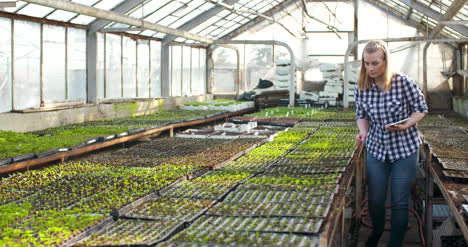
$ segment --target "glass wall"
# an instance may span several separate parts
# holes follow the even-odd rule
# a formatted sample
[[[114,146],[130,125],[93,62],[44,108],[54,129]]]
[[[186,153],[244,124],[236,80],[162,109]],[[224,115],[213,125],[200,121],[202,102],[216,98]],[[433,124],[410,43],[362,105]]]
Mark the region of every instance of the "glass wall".
[[[182,74],[182,47],[180,46],[172,46],[171,48],[172,52],[171,57],[171,65],[172,63],[171,70],[171,96],[181,96]]]
[[[105,86],[105,35],[102,33],[97,33],[97,72],[96,91],[97,99],[102,99],[104,98]]]
[[[20,20],[14,20],[14,65],[13,74],[14,72],[13,101],[13,109],[20,110],[30,108],[38,108],[40,105],[40,58],[41,46],[40,41],[41,25],[37,23]]]
[[[138,64],[137,69],[137,82],[138,88],[137,96],[140,98],[147,98],[151,95],[149,93],[150,87],[149,82],[150,84],[150,48],[148,40],[138,40],[137,51],[137,55],[138,59],[137,64]]]
[[[67,72],[68,76],[68,99],[73,100],[79,100],[85,102],[87,97],[86,86],[86,30],[78,29],[68,28],[67,44],[68,52],[67,61],[68,59],[68,68]]]
[[[12,56],[11,49],[11,20],[4,18],[0,18],[0,112],[7,112],[12,110],[12,90],[11,92],[12,85],[12,81],[11,74],[12,76],[11,67]]]
[[[64,27],[52,25],[43,25],[43,50],[44,54],[43,59],[43,98],[45,102],[50,101],[61,101],[66,100],[66,51],[65,36],[66,28]]]
[[[161,42],[151,41],[150,44],[151,57],[150,66],[151,73],[150,76],[150,83],[151,91],[150,97],[162,97],[161,88]]]
[[[105,58],[105,63],[106,67],[105,74],[105,98],[111,99],[114,98],[122,98],[122,63],[121,59],[122,57],[121,36],[117,35],[110,34],[106,34],[105,51],[106,51]]]
[[[198,94],[205,94],[206,92],[206,88],[207,74],[206,69],[207,71],[206,63],[207,65],[207,53],[206,49],[199,49],[200,51],[200,57],[199,79],[200,77],[198,86],[197,84],[198,91],[199,89]]]
[[[236,89],[235,81],[237,77],[237,59],[235,50],[220,47],[220,48],[215,49],[213,54],[214,60],[214,86],[213,93],[222,94],[230,94],[235,93]]]
[[[192,95],[199,95],[201,91],[201,89],[199,85],[201,84],[200,81],[201,80],[200,75],[200,49],[196,48],[192,48],[191,51],[191,79]]]
[[[0,18],[0,113],[31,108],[36,108],[64,103],[68,100],[78,103],[86,102],[88,90],[96,90],[96,96],[98,100],[108,99],[161,97],[162,93],[161,70],[161,42],[130,38],[126,36],[106,33],[96,33],[97,38],[96,59],[97,57],[96,85],[88,89],[87,78],[87,35],[86,30],[82,29],[22,20],[13,20],[9,18]],[[170,49],[171,56],[170,60],[171,96],[178,96],[204,94],[206,89],[206,49],[190,47],[175,46]]]
[[[192,94],[191,69],[191,47],[187,46],[183,46],[182,49],[183,53],[182,68],[182,96],[191,96]]]
[[[187,96],[205,94],[206,92],[206,49],[186,46],[170,46],[170,60],[169,64],[170,70],[171,92],[171,96]]]
[[[259,79],[263,79],[274,80],[275,69],[273,65],[273,49],[272,45],[245,45],[245,63],[246,67],[245,71],[247,91],[251,89],[258,85]]]
[[[137,88],[136,90],[137,80],[136,76],[137,72],[137,64],[136,47],[136,43],[133,39],[126,37],[122,37],[123,41],[122,61],[123,65],[123,98],[135,98],[137,95]]]

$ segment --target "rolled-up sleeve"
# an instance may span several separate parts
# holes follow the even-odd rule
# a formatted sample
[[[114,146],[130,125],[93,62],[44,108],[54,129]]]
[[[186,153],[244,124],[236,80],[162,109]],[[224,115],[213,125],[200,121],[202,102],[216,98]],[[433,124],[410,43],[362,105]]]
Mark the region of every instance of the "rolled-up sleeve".
[[[369,118],[366,112],[362,106],[362,96],[358,85],[356,85],[355,90],[354,97],[355,95],[356,113],[356,120],[363,119],[369,119]]]
[[[418,85],[412,80],[408,78],[406,78],[406,82],[407,86],[405,92],[406,90],[406,96],[408,100],[410,103],[410,107],[412,112],[416,112],[428,114],[428,108],[425,99],[424,95],[422,91]]]

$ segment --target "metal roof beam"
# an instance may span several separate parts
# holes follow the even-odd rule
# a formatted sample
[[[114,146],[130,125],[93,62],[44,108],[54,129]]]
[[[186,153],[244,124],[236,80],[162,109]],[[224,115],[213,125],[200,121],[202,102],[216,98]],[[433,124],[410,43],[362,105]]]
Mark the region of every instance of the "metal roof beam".
[[[236,29],[227,34],[220,38],[222,40],[229,40],[234,38],[242,33],[259,25],[263,23],[267,25],[270,25],[269,21],[265,19],[260,17],[256,17],[254,20],[250,21]],[[292,6],[293,9],[289,10],[290,11],[294,10],[300,7],[301,6],[297,5],[297,1],[295,0],[287,0],[271,9],[265,12],[264,15],[273,16],[287,9]]]
[[[167,27],[135,18],[122,14],[116,13],[112,11],[105,10],[92,7],[85,5],[67,1],[61,0],[24,0],[27,2],[45,6],[58,9],[94,17],[125,24],[137,27],[138,28],[144,28],[148,30],[170,34],[192,40],[202,42],[200,43],[212,44],[214,41],[205,37],[197,35],[187,32]]]
[[[111,11],[122,14],[126,13],[140,4],[141,4],[146,0],[126,0],[121,3],[117,6],[112,9]],[[101,29],[110,23],[111,23],[111,21],[103,19],[96,19],[88,25],[89,33],[93,33],[100,30]]]
[[[446,21],[450,20],[457,14],[459,10],[463,8],[464,6],[468,1],[468,0],[455,0],[450,6],[441,18],[437,19],[439,20],[439,23],[437,25],[431,33],[429,37],[434,38],[438,33],[444,29],[446,25],[440,22],[441,21]],[[464,34],[468,37],[468,32]]]
[[[188,31],[191,30],[219,13],[224,10],[224,8],[220,6],[216,6],[206,11],[205,11],[179,27],[178,30],[184,31]],[[167,35],[162,39],[162,44],[167,44],[175,40],[176,36],[171,35]],[[230,0],[228,1],[224,1],[225,3],[233,5],[234,4],[238,2],[240,0]]]
[[[398,0],[402,3],[417,11],[422,13],[436,20],[442,20],[442,15],[428,6],[422,4],[415,0]],[[453,26],[452,29],[466,36],[468,36],[468,28],[464,26]],[[465,2],[466,4],[466,1],[462,1],[460,2]]]

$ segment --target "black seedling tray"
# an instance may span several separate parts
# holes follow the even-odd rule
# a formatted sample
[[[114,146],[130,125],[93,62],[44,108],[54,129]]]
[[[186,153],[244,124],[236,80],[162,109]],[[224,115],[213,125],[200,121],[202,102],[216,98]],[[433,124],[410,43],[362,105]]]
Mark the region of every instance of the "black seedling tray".
[[[172,236],[174,233],[179,231],[185,227],[185,222],[157,221],[138,220],[128,219],[119,219],[106,226],[106,227],[94,232],[76,243],[77,245],[106,246],[151,246]]]
[[[215,204],[215,206],[208,210],[207,215],[224,216],[236,216],[267,217],[301,217],[325,218],[330,210],[330,205],[302,203],[223,203]]]
[[[318,167],[314,166],[294,165],[273,165],[265,172],[274,173],[278,173],[299,174],[309,174],[330,173],[343,173],[346,169],[346,167],[340,166],[335,166],[337,167],[332,166],[326,167],[328,166]]]
[[[35,154],[25,154],[23,155],[17,156],[12,158],[12,163],[15,163],[29,160],[34,159],[38,156]]]
[[[69,148],[57,148],[55,149],[54,149],[40,153],[37,154],[37,158],[42,158],[56,154],[56,153],[65,152],[69,151]]]
[[[443,167],[444,169],[453,170],[464,171],[468,172],[468,156],[466,159],[448,158],[439,158],[441,157],[437,158],[439,162]]]
[[[338,187],[340,187],[336,184],[327,186],[316,187],[310,186],[286,185],[264,184],[258,185],[260,184],[244,184],[237,189],[242,190],[250,190],[273,191],[288,191],[307,192],[311,194],[312,195],[321,195],[333,193],[337,193],[338,191]]]
[[[306,192],[284,191],[269,191],[247,190],[235,190],[228,195],[222,202],[239,203],[299,203],[322,204],[329,204],[333,201],[334,194],[332,193],[320,196],[315,196],[310,194]]]
[[[0,166],[2,166],[7,165],[11,163],[13,159],[12,158],[8,158],[6,159],[0,160]]]
[[[242,217],[220,216],[202,216],[199,220],[192,224],[190,228],[196,230],[219,230],[221,226],[224,231],[245,231],[258,232],[281,233],[292,233],[309,235],[318,233],[323,223],[323,219],[288,217]]]
[[[140,127],[142,128],[133,129],[128,131],[128,134],[131,135],[141,133],[146,131],[149,129],[146,127]]]
[[[115,222],[113,218],[111,217],[107,217],[99,223],[92,227],[80,233],[76,236],[62,244],[61,247],[74,246],[79,242],[84,239],[98,232],[107,227]]]
[[[164,243],[160,246],[235,246],[243,247],[252,246],[272,246],[319,247],[319,242],[317,236],[310,236],[294,234],[256,232],[242,231],[228,231],[218,230],[214,231],[210,229],[204,230],[192,230],[190,228],[178,234],[168,243]]]

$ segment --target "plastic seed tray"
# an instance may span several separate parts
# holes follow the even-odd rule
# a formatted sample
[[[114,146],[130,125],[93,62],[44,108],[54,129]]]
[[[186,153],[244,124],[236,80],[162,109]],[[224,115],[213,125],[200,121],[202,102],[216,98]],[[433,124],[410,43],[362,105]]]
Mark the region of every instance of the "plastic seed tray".
[[[230,191],[230,189],[235,185],[224,185],[214,184],[210,185],[202,184],[194,184],[189,181],[180,184],[176,186],[171,190],[168,191],[164,196],[170,197],[181,198],[186,198],[208,200],[217,200],[221,198]]]
[[[339,187],[337,184],[319,185],[312,186],[302,185],[293,185],[271,184],[245,184],[237,188],[240,190],[253,190],[272,191],[270,190],[279,191],[300,191],[307,192],[313,195],[320,195],[332,193],[337,193]]]
[[[265,173],[264,173],[256,176],[246,181],[246,184],[269,184],[292,185],[303,185],[311,187],[315,187],[323,185],[332,184],[337,184],[339,181],[342,175],[333,173],[327,174],[312,174],[308,175],[290,174]]]
[[[228,121],[236,123],[256,122],[259,124],[267,125],[288,126],[293,126],[297,124],[300,120],[301,119],[295,118],[284,118],[266,117],[246,116],[236,116],[238,117],[229,118]]]
[[[306,192],[286,191],[270,191],[248,190],[236,190],[229,193],[227,197],[222,202],[243,203],[298,203],[321,204],[330,204],[333,199],[334,193],[329,193],[324,195],[318,196]]]
[[[313,159],[318,160],[329,160],[344,159],[348,159],[353,156],[353,152],[351,151],[346,152],[346,151],[328,151],[322,150],[324,151],[310,151],[295,150],[286,155],[287,159],[289,157],[301,157]]]
[[[305,203],[219,203],[207,211],[207,215],[228,216],[267,216],[290,217],[306,217],[325,218],[330,209],[330,205],[326,205]]]
[[[458,138],[466,135],[466,133],[464,129],[456,126],[452,126],[451,127],[449,123],[447,123],[443,126],[435,127],[420,127],[420,131],[422,132],[424,139],[438,140],[443,141],[443,138]]]
[[[439,115],[433,115],[429,114],[431,115],[427,115],[419,122],[418,123],[418,127],[420,128],[424,127],[431,126],[445,127],[449,125],[449,123],[443,116]]]
[[[322,121],[305,121],[301,122],[296,125],[295,125],[293,129],[300,128],[314,127],[318,127],[317,128],[324,124],[324,122]]]
[[[438,159],[441,164],[444,168],[445,169],[453,170],[462,171],[468,172],[468,157],[465,159],[447,158],[443,158],[439,157]]]
[[[357,126],[355,121],[346,122],[344,121],[325,121],[324,123],[323,121],[321,126],[332,127],[351,127],[355,128]]]
[[[298,165],[302,166],[323,167],[343,167],[348,165],[350,161],[349,159],[339,159],[327,161],[314,161],[306,159],[300,159],[288,158],[284,157],[282,158],[281,158],[275,162],[275,165]]]
[[[431,150],[434,156],[438,158],[443,158],[468,159],[468,149],[463,150],[455,149],[451,149],[447,147],[445,148],[436,148],[430,147]]]
[[[189,221],[196,216],[205,209],[214,204],[214,201],[191,199],[174,198],[164,197],[158,197],[156,199],[143,204],[124,215],[125,217],[139,219],[143,219],[175,221]]]
[[[275,165],[270,168],[267,172],[272,173],[278,173],[299,174],[309,174],[330,173],[341,173],[345,171],[347,167],[341,166],[315,166],[293,165]]]
[[[79,246],[83,245],[88,246],[94,246],[103,245],[107,246],[130,245],[146,245],[158,241],[158,240],[182,227],[180,222],[174,221],[147,221],[127,219],[119,219],[119,220],[109,225],[105,228],[80,241],[75,245]]]
[[[468,171],[459,171],[443,170],[443,173],[445,176],[460,179],[468,179]],[[467,183],[468,181],[468,180],[466,181]]]
[[[256,172],[260,172],[265,170],[269,167],[270,167],[272,163],[264,162],[254,163],[256,162],[238,162],[234,161],[227,164],[227,165],[223,167],[223,169],[228,170],[236,170],[243,171]]]
[[[172,247],[195,246],[251,246],[256,247],[265,246],[298,247],[320,247],[318,238],[314,236],[309,236],[292,234],[253,232],[240,232],[224,231],[202,230],[196,230],[188,229],[178,233],[170,242],[164,243],[158,246]]]
[[[323,222],[323,219],[288,217],[241,217],[219,216],[203,216],[190,226],[191,229],[198,230],[217,230],[222,229],[228,231],[244,231],[265,232],[288,233],[313,234],[318,232]]]

